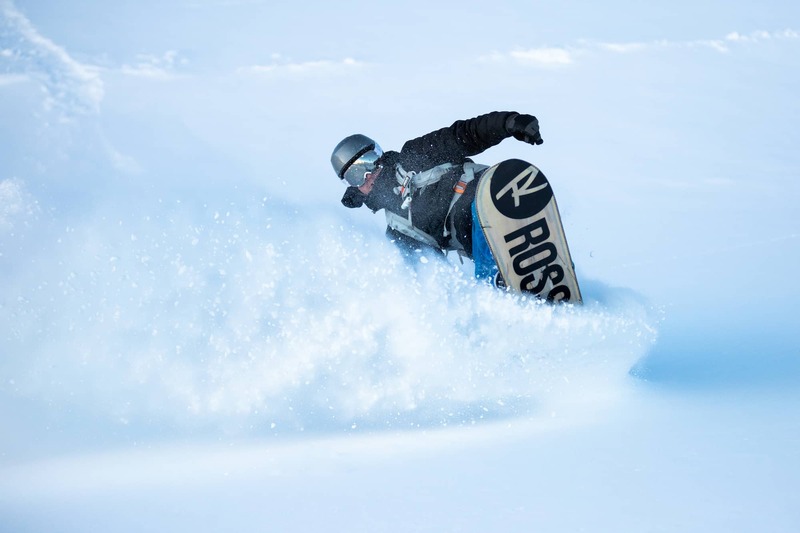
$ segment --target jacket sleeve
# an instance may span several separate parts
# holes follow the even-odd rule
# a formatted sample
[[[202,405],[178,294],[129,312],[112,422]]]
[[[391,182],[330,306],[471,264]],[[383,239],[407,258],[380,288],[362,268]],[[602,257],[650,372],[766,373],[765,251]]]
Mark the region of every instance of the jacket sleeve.
[[[469,119],[456,121],[449,127],[440,129],[405,143],[401,151],[401,161],[406,170],[415,170],[429,168],[446,162],[460,163],[464,158],[481,153],[489,148],[498,144],[504,139],[510,137],[506,127],[507,118],[518,114],[514,112],[493,112]]]

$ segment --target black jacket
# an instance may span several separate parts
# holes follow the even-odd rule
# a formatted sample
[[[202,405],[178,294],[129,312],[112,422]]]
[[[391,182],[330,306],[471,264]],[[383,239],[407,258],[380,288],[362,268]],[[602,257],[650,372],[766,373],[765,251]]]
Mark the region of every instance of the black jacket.
[[[406,217],[408,213],[401,208],[402,198],[393,191],[397,184],[395,169],[398,163],[407,171],[421,172],[444,163],[459,164],[439,181],[415,193],[410,208],[414,226],[436,239],[440,249],[446,249],[448,239],[444,237],[446,220],[454,194],[454,188],[463,172],[461,166],[471,156],[479,154],[511,136],[506,127],[508,118],[517,114],[512,112],[493,112],[470,119],[456,121],[449,127],[443,128],[406,142],[400,152],[390,151],[385,153],[378,162],[384,168],[368,195],[364,195],[355,187],[349,187],[341,201],[346,207],[359,207],[364,204],[374,212],[385,209]],[[451,210],[456,237],[463,246],[467,255],[472,256],[472,226],[471,207],[478,181],[474,179]],[[390,237],[401,245],[408,245],[408,239],[390,228],[386,231]]]

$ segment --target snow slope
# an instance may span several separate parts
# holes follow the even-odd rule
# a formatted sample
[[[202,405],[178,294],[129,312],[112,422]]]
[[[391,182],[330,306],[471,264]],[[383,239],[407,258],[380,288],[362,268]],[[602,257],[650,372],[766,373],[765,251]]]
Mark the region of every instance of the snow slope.
[[[463,26],[478,17],[504,33],[484,32],[463,44],[408,42],[401,24],[379,11],[376,24],[342,39],[346,13],[322,6],[315,15],[262,2],[25,3],[0,0],[0,489],[0,531],[546,531],[798,531],[800,346],[793,304],[797,297],[799,160],[796,154],[798,11],[773,1],[756,15],[744,4],[725,7],[678,2],[668,12],[627,6],[568,6],[407,4],[407,14],[430,34],[442,18]],[[587,304],[580,307],[542,305],[476,285],[458,259],[420,256],[406,263],[384,239],[380,216],[342,209],[326,156],[340,137],[358,130],[376,136],[386,148],[459,119],[502,108],[536,113],[546,142],[534,148],[509,140],[477,158],[486,164],[508,157],[531,158],[553,181]],[[449,82],[470,69],[483,73],[456,91]],[[542,35],[530,36],[530,17],[546,22]]]

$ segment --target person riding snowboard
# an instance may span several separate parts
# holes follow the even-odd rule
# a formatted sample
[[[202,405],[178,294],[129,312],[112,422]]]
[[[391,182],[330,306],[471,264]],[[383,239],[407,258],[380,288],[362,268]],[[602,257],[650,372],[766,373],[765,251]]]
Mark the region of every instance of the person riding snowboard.
[[[455,121],[452,125],[405,142],[400,151],[383,152],[378,143],[363,134],[350,135],[337,144],[331,155],[331,163],[337,175],[348,187],[341,201],[349,209],[365,205],[374,212],[384,209],[387,220],[387,236],[406,253],[427,246],[442,252],[455,250],[475,261],[475,275],[479,278],[490,278],[497,270],[477,219],[474,203],[478,180],[487,166],[475,164],[468,157],[479,154],[509,137],[534,145],[543,144],[536,116],[514,112],[491,112],[471,119]]]

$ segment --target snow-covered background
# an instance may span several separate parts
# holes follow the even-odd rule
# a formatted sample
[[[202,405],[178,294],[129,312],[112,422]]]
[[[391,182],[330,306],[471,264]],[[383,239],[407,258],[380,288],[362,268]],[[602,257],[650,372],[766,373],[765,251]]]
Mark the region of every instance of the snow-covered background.
[[[360,2],[297,4],[253,0],[0,1],[0,532],[277,531],[756,531],[800,531],[800,345],[796,307],[800,261],[800,134],[800,5],[772,0],[758,3],[680,0],[661,6],[623,2]],[[362,131],[393,150],[412,137],[488,111],[509,109],[539,116],[545,145],[533,147],[509,139],[476,159],[487,165],[511,156],[534,161],[553,182],[587,304],[581,307],[539,305],[475,285],[455,257],[444,263],[425,257],[409,267],[384,239],[382,217],[340,207],[342,186],[329,169],[329,151],[344,135]]]

